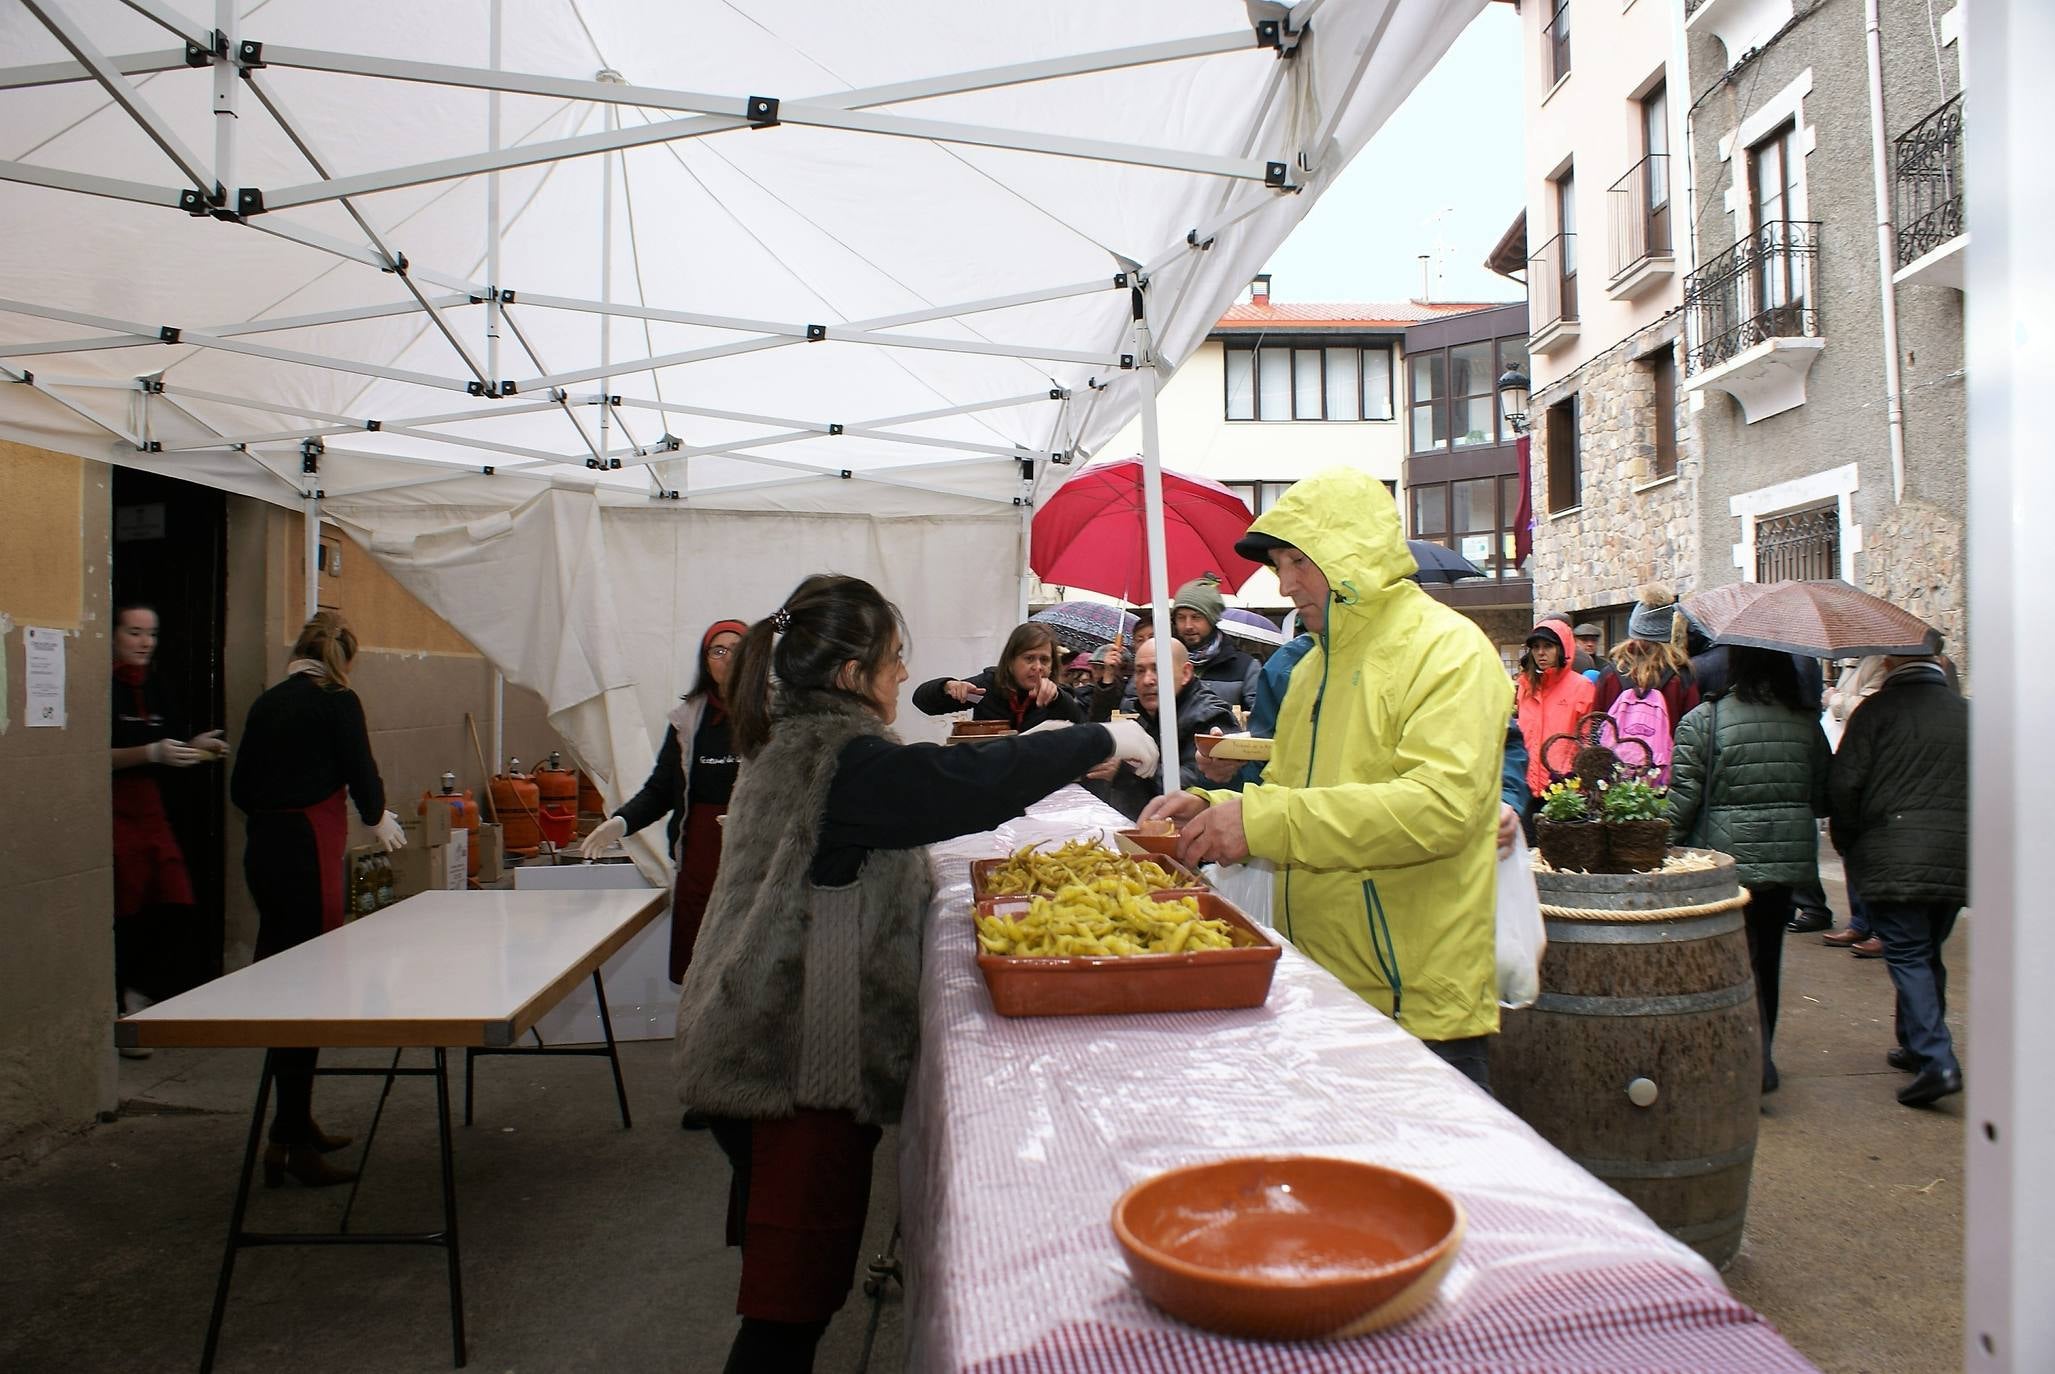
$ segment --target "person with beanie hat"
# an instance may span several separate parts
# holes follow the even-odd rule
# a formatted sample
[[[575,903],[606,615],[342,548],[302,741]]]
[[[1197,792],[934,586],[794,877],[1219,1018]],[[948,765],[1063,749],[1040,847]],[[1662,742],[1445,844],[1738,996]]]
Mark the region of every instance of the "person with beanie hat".
[[[1667,781],[1669,761],[1679,723],[1702,698],[1684,649],[1685,621],[1670,587],[1653,581],[1637,590],[1638,602],[1629,618],[1629,637],[1614,648],[1610,662],[1596,679],[1593,708],[1614,717],[1624,733],[1641,733],[1628,728],[1629,719],[1652,721],[1658,713],[1666,718],[1665,738],[1650,746],[1663,781]],[[1624,694],[1630,698],[1628,707],[1615,711],[1615,704]],[[1655,711],[1637,709],[1643,703],[1659,708]]]
[[[1218,697],[1245,710],[1253,709],[1262,668],[1258,659],[1234,646],[1218,627],[1226,606],[1217,573],[1207,572],[1178,588],[1171,603],[1173,633],[1185,644],[1195,674]]]

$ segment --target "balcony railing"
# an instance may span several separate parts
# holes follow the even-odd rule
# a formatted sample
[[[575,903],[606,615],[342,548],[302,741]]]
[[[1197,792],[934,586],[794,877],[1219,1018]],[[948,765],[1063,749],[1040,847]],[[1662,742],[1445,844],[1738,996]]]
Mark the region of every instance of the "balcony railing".
[[[1721,365],[1747,349],[1771,339],[1821,336],[1816,275],[1820,226],[1817,222],[1771,221],[1687,277],[1685,299],[1689,333],[1687,372],[1695,374]]]
[[[1551,238],[1529,257],[1527,275],[1530,291],[1530,333],[1538,337],[1558,323],[1578,320],[1576,237],[1575,233],[1564,233]]]
[[[1571,70],[1571,43],[1570,0],[1560,0],[1552,12],[1547,30],[1551,64],[1551,82],[1558,82],[1569,75]]]
[[[1648,154],[1608,190],[1610,227],[1610,279],[1617,281],[1650,257],[1669,257],[1673,251],[1671,239],[1669,159],[1665,154]]]
[[[1965,232],[1963,167],[1963,99],[1960,92],[1894,141],[1893,175],[1896,230],[1896,265],[1902,268]]]

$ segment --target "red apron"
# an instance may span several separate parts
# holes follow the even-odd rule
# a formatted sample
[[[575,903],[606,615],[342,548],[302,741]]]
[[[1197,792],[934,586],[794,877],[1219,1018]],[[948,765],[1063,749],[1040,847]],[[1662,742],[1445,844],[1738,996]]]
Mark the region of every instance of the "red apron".
[[[727,807],[716,803],[701,802],[688,805],[681,837],[683,856],[675,879],[669,958],[669,975],[674,984],[684,982],[720,862],[722,828],[719,822]]]
[[[169,824],[156,779],[143,769],[128,769],[115,773],[112,779],[112,851],[115,886],[115,915],[119,918],[133,916],[155,905],[192,905],[195,900],[184,859]]]
[[[306,808],[287,809],[279,814],[298,814],[305,818],[313,840],[320,886],[321,929],[324,934],[337,929],[344,923],[345,903],[343,864],[347,846],[348,826],[345,788],[339,788],[328,797]]]

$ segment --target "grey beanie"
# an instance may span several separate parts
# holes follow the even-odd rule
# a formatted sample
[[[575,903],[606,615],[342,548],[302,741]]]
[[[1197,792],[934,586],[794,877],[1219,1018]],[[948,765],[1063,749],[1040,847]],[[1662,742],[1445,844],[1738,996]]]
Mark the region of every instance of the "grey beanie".
[[[1170,608],[1173,612],[1180,608],[1190,609],[1204,617],[1210,626],[1217,627],[1226,607],[1217,575],[1206,573],[1177,589]]]
[[[1651,583],[1638,590],[1638,603],[1630,614],[1628,622],[1628,634],[1630,638],[1658,643],[1669,643],[1672,639],[1675,622],[1682,612],[1671,589],[1663,584]]]

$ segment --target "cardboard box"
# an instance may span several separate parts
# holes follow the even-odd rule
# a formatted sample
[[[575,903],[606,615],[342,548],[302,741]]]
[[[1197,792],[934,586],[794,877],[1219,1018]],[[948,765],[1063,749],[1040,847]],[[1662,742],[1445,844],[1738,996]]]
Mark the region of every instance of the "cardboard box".
[[[500,825],[481,822],[470,841],[478,848],[479,858],[476,879],[481,885],[499,881],[505,874],[505,862],[503,840],[503,829]]]
[[[447,845],[416,844],[411,837],[407,846],[389,855],[394,874],[396,896],[407,897],[426,891],[446,890],[447,876]]]
[[[452,812],[448,804],[430,804],[421,815],[403,819],[403,825],[408,834],[409,844],[445,845],[449,843],[452,832]]]
[[[451,834],[450,842],[443,847],[445,867],[444,890],[463,891],[468,888],[468,843],[470,836],[468,830],[456,829]]]

